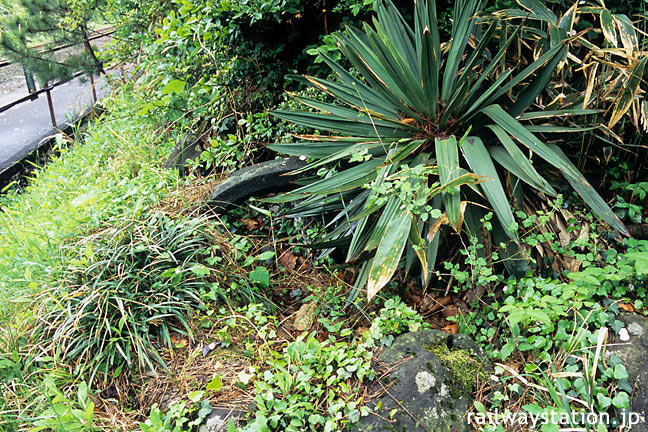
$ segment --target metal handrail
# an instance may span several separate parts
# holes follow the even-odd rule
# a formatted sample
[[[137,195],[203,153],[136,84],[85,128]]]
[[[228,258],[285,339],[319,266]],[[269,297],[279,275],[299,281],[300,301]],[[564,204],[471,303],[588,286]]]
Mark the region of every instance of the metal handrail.
[[[93,31],[96,35],[89,38],[88,37],[88,41],[92,41],[110,35],[116,32],[114,26],[101,30]],[[51,52],[55,52],[72,47],[73,46],[80,45],[79,43],[73,44],[61,45],[52,49]],[[0,68],[8,66],[15,64],[10,61],[0,59]],[[47,43],[31,47],[33,49],[38,49],[47,46]]]
[[[46,93],[51,120],[53,127],[57,128],[51,92],[54,88],[67,83],[76,78],[83,75],[83,72],[78,72],[68,79],[31,92],[27,95],[0,107],[0,114],[22,103],[35,100],[41,93]],[[88,39],[90,41],[103,37],[109,36],[115,32],[114,27],[107,29],[111,31],[102,33],[96,30],[98,34]],[[93,97],[93,103],[97,101],[94,78],[93,74],[90,74],[90,79]],[[80,45],[78,44],[68,44],[70,45],[59,46],[51,51],[54,52],[73,46]],[[0,68],[13,64],[6,61],[1,63],[0,64]],[[34,47],[37,48],[44,46],[44,45]]]

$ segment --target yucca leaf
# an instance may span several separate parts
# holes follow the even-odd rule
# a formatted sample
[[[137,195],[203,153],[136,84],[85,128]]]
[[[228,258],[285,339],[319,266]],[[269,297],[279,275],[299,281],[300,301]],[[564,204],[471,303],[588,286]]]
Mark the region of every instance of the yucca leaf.
[[[535,178],[535,175],[530,173],[535,170],[528,159],[521,152],[517,155],[522,157],[515,160],[505,148],[498,146],[493,146],[488,148],[494,160],[505,169],[518,178],[534,188],[542,191],[551,196],[556,196],[557,192],[547,183],[545,179],[538,175],[539,178]],[[524,162],[519,163],[518,159]]]
[[[483,104],[486,105],[490,105],[500,97],[519,84],[548,62],[558,56],[561,58],[564,56],[564,48],[562,45],[558,44],[549,49],[537,59],[512,78],[509,82],[504,85]]]
[[[271,112],[271,115],[290,122],[311,128],[322,130],[354,137],[361,136],[384,140],[406,138],[411,135],[403,128],[396,128],[392,126],[385,126],[372,122],[370,118],[366,116],[365,121],[353,120],[332,115],[327,115],[319,113],[277,110]]]
[[[370,271],[367,286],[367,294],[369,301],[390,281],[397,268],[407,242],[411,224],[411,215],[404,211],[392,218],[386,229],[378,247]]]
[[[363,209],[356,215],[353,217],[359,219],[356,226],[354,235],[349,246],[349,249],[347,253],[347,261],[354,259],[364,250],[369,239],[369,237],[364,238],[361,234],[358,234],[363,232],[369,221],[369,217],[376,211],[384,206],[378,206],[374,203],[377,196],[377,190],[384,182],[387,177],[391,174],[394,169],[394,165],[392,163],[381,168],[376,178],[375,187],[368,192],[368,196],[364,203]]]
[[[422,78],[423,93],[427,103],[427,107],[426,114],[431,118],[436,118],[438,110],[439,86],[439,79],[441,60],[441,53],[436,13],[436,7],[434,2],[427,4],[424,2],[420,1],[416,2],[415,17],[415,26],[417,53],[418,52],[420,73]]]
[[[573,164],[566,157],[562,151],[558,152],[542,142],[500,107],[496,105],[492,105],[481,111],[501,127],[514,137],[552,165],[559,169],[572,186],[581,196],[585,202],[599,217],[621,233],[627,235],[627,229],[620,221],[601,197],[592,187]]]
[[[286,143],[278,143],[270,144],[266,147],[278,153],[294,156],[305,156],[308,158],[325,158],[343,151],[349,147],[349,143],[337,142],[308,142]]]
[[[373,125],[403,129],[408,130],[410,134],[424,133],[424,131],[413,125],[404,123],[396,119],[393,120],[374,116],[370,113],[359,112],[359,110],[342,107],[336,105],[323,102],[311,98],[303,97],[294,98],[305,105],[316,109],[321,112],[330,114],[340,118],[348,119],[356,122],[369,123]]]
[[[373,180],[376,177],[378,168],[384,163],[384,158],[376,158],[349,168],[341,172],[297,189],[290,194],[314,194],[312,195],[338,193],[358,187]]]
[[[454,21],[451,34],[451,45],[445,62],[441,95],[441,101],[446,104],[450,101],[454,87],[457,82],[456,75],[459,69],[460,63],[469,39],[474,27],[474,16],[481,5],[481,1],[475,0],[458,0],[455,2],[454,15]]]
[[[556,110],[534,111],[527,111],[515,117],[518,120],[525,120],[542,119],[558,117],[565,117],[577,115],[585,115],[601,113],[603,110],[595,109],[566,109],[564,110]]]
[[[580,196],[598,218],[608,223],[613,228],[624,235],[629,236],[629,233],[626,227],[601,197],[584,178],[580,173],[574,177],[571,172],[578,171],[569,159],[557,145],[549,144],[550,148],[560,157],[564,164],[570,166],[570,175],[563,171],[565,177]]]
[[[402,201],[396,196],[392,196],[388,200],[382,211],[371,236],[365,246],[365,250],[368,251],[375,249],[380,243],[388,227],[392,220],[402,213],[403,209],[402,210],[403,205]]]
[[[469,103],[474,104],[475,97],[479,98],[478,94],[483,91],[482,89],[482,85],[490,76],[491,72],[495,69],[506,53],[508,48],[520,30],[520,27],[518,27],[500,48],[497,53],[480,74],[476,81],[471,84],[469,93],[464,99],[464,103],[461,107],[465,107]],[[468,118],[468,112],[465,110],[457,115],[460,119],[465,120]]]
[[[395,106],[389,103],[389,100],[382,94],[351,76],[342,76],[338,73],[340,77],[340,83],[335,82],[315,77],[305,77],[300,81],[305,82],[328,93],[343,102],[363,112],[368,111],[378,114],[379,119],[383,117],[393,120],[399,119],[401,103]],[[330,65],[338,65],[331,61]]]
[[[418,224],[416,219],[412,215],[412,221],[410,225],[409,240],[412,246],[412,249],[420,262],[422,271],[422,279],[425,286],[429,278],[429,273],[430,269],[428,267],[427,250],[426,245],[421,235]],[[420,225],[423,225],[422,221]]]
[[[474,173],[487,178],[480,185],[488,201],[502,225],[506,230],[509,236],[517,242],[520,242],[516,232],[511,229],[515,222],[508,200],[500,181],[497,172],[489,154],[481,139],[474,137],[466,137],[461,146],[462,153]]]
[[[507,111],[513,116],[517,116],[533,103],[539,94],[544,90],[551,79],[558,64],[567,54],[568,50],[567,46],[563,46],[542,68],[533,81],[526,85],[522,91],[517,96],[513,105]]]
[[[529,132],[536,133],[576,133],[593,130],[598,128],[596,126],[588,127],[571,127],[565,126],[543,125],[527,125],[526,128]]]
[[[460,171],[457,142],[455,136],[451,136],[446,138],[435,138],[435,148],[438,165],[440,183],[444,185],[449,183],[460,176]],[[442,196],[450,224],[457,229],[460,225],[462,217],[460,204],[461,200],[459,187],[453,187],[442,193]]]

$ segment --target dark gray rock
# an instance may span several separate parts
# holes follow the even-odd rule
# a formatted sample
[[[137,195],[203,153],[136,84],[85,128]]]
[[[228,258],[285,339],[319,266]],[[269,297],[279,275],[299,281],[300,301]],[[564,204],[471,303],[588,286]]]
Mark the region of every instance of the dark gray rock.
[[[486,379],[491,368],[484,353],[469,337],[462,335],[454,335],[434,330],[424,330],[402,335],[396,338],[392,346],[384,351],[379,360],[388,364],[397,363],[410,358],[395,369],[384,382],[377,384],[375,390],[384,390],[384,395],[368,404],[374,413],[362,418],[351,428],[352,432],[449,432],[453,431],[460,432],[472,430],[464,418],[473,401],[472,394],[476,389],[478,379]]]
[[[182,173],[184,173],[188,160],[193,161],[200,157],[203,150],[202,145],[198,137],[192,134],[185,134],[179,141],[174,148],[164,165],[165,169],[177,168]]]
[[[632,426],[632,432],[648,432],[648,369],[647,365],[648,353],[648,318],[642,316],[637,314],[624,312],[619,315],[618,319],[625,323],[625,327],[628,332],[630,339],[627,344],[619,345],[614,345],[607,347],[607,355],[614,354],[622,359],[629,376],[629,383],[634,389],[629,410],[639,416],[639,423]],[[633,419],[629,415],[625,422]],[[615,343],[619,343],[618,339]]]
[[[208,198],[206,203],[213,211],[222,212],[233,206],[244,202],[251,197],[258,197],[273,193],[283,192],[293,189],[296,181],[301,175],[289,175],[290,172],[306,167],[306,162],[298,157],[289,157],[291,158],[278,159],[265,162],[246,167],[230,175],[228,179],[216,186]]]
[[[241,425],[240,419],[248,412],[241,409],[219,408],[214,408],[208,416],[204,419],[203,424],[198,427],[198,432],[226,432],[230,421],[237,427]]]

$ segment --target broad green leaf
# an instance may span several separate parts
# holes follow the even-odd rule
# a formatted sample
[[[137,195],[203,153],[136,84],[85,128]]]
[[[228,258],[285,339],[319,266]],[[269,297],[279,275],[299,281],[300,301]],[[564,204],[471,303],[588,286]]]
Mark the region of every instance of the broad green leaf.
[[[503,129],[495,125],[488,126],[495,134],[504,147],[494,146],[488,148],[491,154],[503,167],[528,184],[552,196],[556,196],[557,192],[553,188],[543,177],[539,175],[528,158],[523,153]]]
[[[440,183],[444,185],[449,183],[460,176],[460,171],[457,142],[455,136],[451,136],[446,138],[436,138],[435,142],[436,158],[437,156]],[[445,206],[448,219],[451,226],[458,230],[461,220],[461,199],[459,187],[454,187],[445,192],[442,195]]]
[[[171,80],[162,90],[160,94],[165,95],[176,93],[182,93],[184,90],[186,83],[187,82],[175,79]]]
[[[411,215],[404,211],[395,218],[391,220],[377,249],[369,274],[367,289],[368,300],[371,300],[391,279],[397,267],[403,253],[409,234],[411,222]]]

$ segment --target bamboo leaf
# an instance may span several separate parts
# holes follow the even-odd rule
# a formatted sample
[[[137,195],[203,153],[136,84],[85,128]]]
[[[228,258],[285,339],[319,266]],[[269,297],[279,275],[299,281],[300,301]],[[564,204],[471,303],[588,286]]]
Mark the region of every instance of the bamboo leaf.
[[[643,57],[633,69],[631,75],[617,101],[608,124],[608,129],[611,129],[625,114],[630,108],[638,92],[640,83],[643,78],[645,68],[648,57]]]
[[[616,34],[616,30],[614,24],[613,18],[611,12],[607,9],[603,9],[600,14],[601,24],[602,29],[605,39],[609,42],[615,47],[619,46],[618,45]]]

